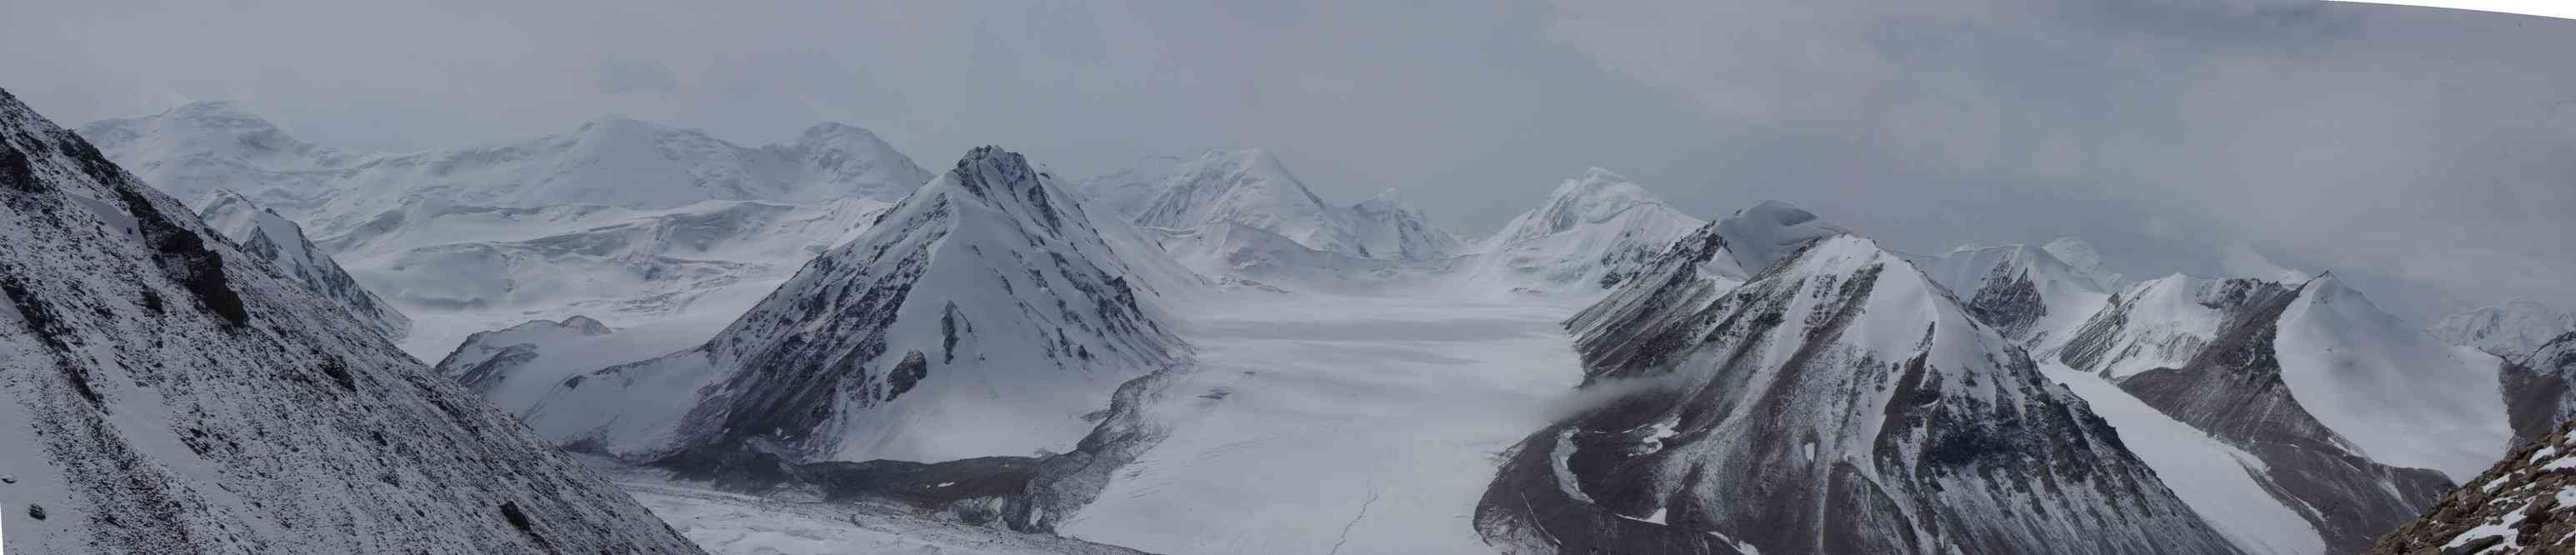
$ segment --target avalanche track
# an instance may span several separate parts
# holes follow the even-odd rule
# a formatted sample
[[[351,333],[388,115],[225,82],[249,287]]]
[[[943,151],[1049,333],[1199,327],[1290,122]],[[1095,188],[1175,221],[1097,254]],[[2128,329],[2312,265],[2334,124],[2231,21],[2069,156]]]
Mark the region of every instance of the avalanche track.
[[[1198,368],[1164,391],[1155,413],[1169,423],[1169,435],[1137,460],[1118,470],[1094,502],[1057,527],[1066,536],[1160,553],[1488,553],[1469,520],[1505,449],[1566,413],[1582,373],[1560,322],[1581,307],[1561,299],[1511,303],[1291,294],[1235,297],[1228,306],[1200,311],[1191,340],[1201,348]]]

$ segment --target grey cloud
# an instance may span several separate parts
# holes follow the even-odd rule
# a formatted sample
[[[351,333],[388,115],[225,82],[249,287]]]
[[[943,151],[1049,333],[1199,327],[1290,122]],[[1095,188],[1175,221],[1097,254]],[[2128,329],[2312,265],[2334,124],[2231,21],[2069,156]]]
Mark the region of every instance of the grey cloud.
[[[609,56],[600,60],[593,68],[594,79],[601,92],[614,95],[635,92],[660,92],[677,90],[679,84],[670,70],[654,62],[626,58],[618,56]]]

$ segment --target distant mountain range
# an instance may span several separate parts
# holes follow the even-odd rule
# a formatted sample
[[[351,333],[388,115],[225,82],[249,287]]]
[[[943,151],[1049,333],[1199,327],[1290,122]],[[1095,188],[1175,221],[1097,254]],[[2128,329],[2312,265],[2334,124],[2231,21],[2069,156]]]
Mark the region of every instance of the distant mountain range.
[[[1371,397],[1346,376],[1208,365],[1359,342],[1306,365],[1377,371],[1395,350],[1364,348],[1369,340],[1436,343],[1445,331],[1389,328],[1383,315],[1274,322],[1247,332],[1244,307],[1304,302],[1458,311],[1434,325],[1486,332],[1470,315],[1539,306],[1559,318],[1578,362],[1566,406],[1520,406],[1544,422],[1514,444],[1444,445],[1443,437],[1383,446],[1393,460],[1412,449],[1483,449],[1481,503],[1393,509],[1506,552],[1927,553],[2351,553],[2504,536],[2467,529],[2458,511],[2539,515],[2466,499],[2539,499],[2558,484],[2497,455],[2542,458],[2559,425],[2576,414],[2576,317],[2528,301],[2455,314],[2428,328],[2399,320],[2334,275],[2141,279],[2109,272],[2105,254],[2078,239],[1902,254],[1815,213],[1780,202],[1753,202],[1711,223],[1657,200],[1646,187],[1600,167],[1559,182],[1550,198],[1479,241],[1459,240],[1392,191],[1358,203],[1328,201],[1260,149],[1150,159],[1079,180],[998,147],[976,148],[935,174],[918,167],[869,131],[819,124],[789,143],[744,148],[704,133],[605,117],[562,135],[418,153],[349,153],[297,141],[232,103],[193,104],[145,118],[103,121],[80,128],[86,143],[12,104],[0,105],[14,129],[0,173],[24,200],[6,231],[81,256],[0,256],[17,325],[0,325],[0,366],[20,361],[23,404],[88,433],[124,432],[80,411],[174,411],[176,446],[239,441],[273,425],[328,447],[219,460],[234,465],[302,464],[325,487],[374,488],[370,474],[451,480],[448,494],[516,507],[503,528],[441,512],[443,532],[479,547],[548,546],[686,550],[535,441],[759,494],[894,495],[942,518],[1027,531],[1116,530],[1084,512],[1105,491],[1170,500],[1161,472],[1198,472],[1237,446],[1196,460],[1157,459],[1153,451],[1173,431],[1255,429],[1211,408],[1265,380],[1306,380],[1276,391],[1333,391],[1289,401],[1350,411],[1310,426],[1367,426]],[[278,532],[219,515],[261,514],[209,496],[161,511],[182,516],[164,532],[253,528],[205,544],[351,549],[401,545],[401,538],[275,539]],[[384,463],[401,440],[355,440],[383,421],[452,436],[480,457],[464,463]],[[201,392],[158,404],[138,389],[249,379],[264,400],[299,405],[278,415]],[[198,486],[242,479],[97,468],[43,478],[48,487],[97,489],[101,479]],[[583,502],[502,499],[506,491],[463,483],[471,475],[541,479]],[[1341,507],[1281,516],[1268,529],[1351,529]],[[1266,469],[1280,478],[1340,486],[1324,467]],[[47,436],[48,445],[109,457],[114,445]],[[1194,449],[1277,438],[1188,438]],[[171,535],[116,539],[137,546],[186,545]],[[88,504],[163,503],[92,492]],[[336,402],[273,397],[337,388]],[[1187,491],[1183,499],[1226,499],[1245,491]],[[2547,543],[2528,534],[2497,543],[2517,547]],[[136,276],[143,290],[92,276]],[[180,318],[159,332],[129,324]]]

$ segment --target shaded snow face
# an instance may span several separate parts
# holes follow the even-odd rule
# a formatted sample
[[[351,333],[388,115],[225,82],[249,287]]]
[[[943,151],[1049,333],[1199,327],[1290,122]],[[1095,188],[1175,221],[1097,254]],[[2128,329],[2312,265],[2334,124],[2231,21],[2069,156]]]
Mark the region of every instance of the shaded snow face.
[[[694,553],[699,550],[630,500],[512,421],[397,351],[389,341],[263,259],[217,236],[181,203],[143,184],[75,135],[56,127],[0,90],[0,245],[0,332],[0,446],[0,463],[11,479],[0,487],[11,551],[157,553],[595,552]]]
[[[871,230],[813,260],[772,294],[701,346],[647,361],[613,367],[566,379],[527,413],[530,426],[557,440],[634,459],[704,466],[756,451],[793,462],[887,458],[926,461],[1065,450],[1091,427],[1081,416],[1101,409],[1119,383],[1181,360],[1187,349],[1160,320],[1156,276],[1179,272],[1155,257],[1126,255],[1095,227],[1081,207],[1019,155],[988,147],[975,150],[950,171],[878,218]]]

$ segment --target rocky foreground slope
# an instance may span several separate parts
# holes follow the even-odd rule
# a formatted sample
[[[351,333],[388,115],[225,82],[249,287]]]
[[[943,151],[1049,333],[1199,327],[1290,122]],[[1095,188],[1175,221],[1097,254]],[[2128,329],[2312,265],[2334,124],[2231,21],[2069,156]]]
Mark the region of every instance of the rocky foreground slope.
[[[2462,487],[2449,493],[2419,517],[2379,537],[2368,553],[2376,555],[2445,555],[2576,552],[2576,436],[2576,426],[2563,425],[2510,450],[2502,460]]]
[[[0,505],[6,505],[7,549],[26,553],[526,553],[549,552],[694,553],[699,550],[628,498],[510,419],[398,351],[391,343],[259,257],[219,238],[185,206],[109,162],[92,146],[0,91],[0,245],[0,340],[0,446]]]

